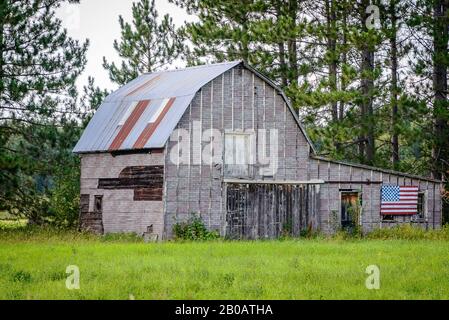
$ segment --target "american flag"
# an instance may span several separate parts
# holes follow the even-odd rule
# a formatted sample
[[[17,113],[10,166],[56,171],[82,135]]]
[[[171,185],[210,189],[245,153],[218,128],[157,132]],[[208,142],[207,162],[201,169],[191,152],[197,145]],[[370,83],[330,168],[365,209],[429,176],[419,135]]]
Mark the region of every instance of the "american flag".
[[[381,195],[382,196],[381,203],[381,214],[386,215],[410,215],[417,214],[418,196],[418,186],[403,186],[385,185],[382,186]]]

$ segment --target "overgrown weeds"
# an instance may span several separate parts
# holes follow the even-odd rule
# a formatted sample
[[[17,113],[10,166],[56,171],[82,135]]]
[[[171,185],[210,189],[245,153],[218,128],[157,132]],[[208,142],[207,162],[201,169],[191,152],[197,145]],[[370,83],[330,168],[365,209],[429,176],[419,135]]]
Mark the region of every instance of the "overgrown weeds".
[[[0,241],[6,242],[23,241],[64,242],[102,242],[135,243],[143,242],[143,238],[135,233],[119,233],[100,235],[78,230],[74,228],[64,228],[47,225],[43,226],[29,225],[26,220],[0,220]],[[449,225],[447,224],[440,228],[435,230],[431,229],[427,230],[419,226],[408,224],[403,224],[388,228],[378,228],[368,233],[354,232],[350,230],[340,229],[331,235],[322,234],[322,232],[309,229],[302,231],[299,237],[294,237],[285,233],[277,240],[284,241],[299,239],[304,240],[310,239],[323,240],[440,240],[449,241]],[[218,231],[209,231],[201,217],[193,214],[187,221],[176,223],[173,228],[173,232],[175,240],[180,241],[202,241],[215,240],[220,238]]]
[[[0,220],[0,241],[5,242],[25,241],[32,242],[38,241],[47,242],[71,242],[75,243],[82,242],[109,242],[132,243],[143,242],[143,238],[135,233],[116,233],[112,234],[98,235],[85,231],[80,231],[74,228],[65,228],[48,225],[40,226],[27,224],[25,220],[10,220],[8,221]]]
[[[177,222],[173,227],[173,231],[175,240],[202,241],[207,240],[214,240],[219,238],[219,233],[216,231],[209,231],[205,225],[204,222],[200,216],[196,215],[196,213],[192,213],[191,217],[186,221],[181,222]]]
[[[447,224],[442,227],[443,228],[433,230],[433,229],[428,230],[415,226],[408,224],[403,224],[392,228],[388,228],[376,229],[369,233],[364,236],[367,239],[390,240],[449,240],[449,225]]]

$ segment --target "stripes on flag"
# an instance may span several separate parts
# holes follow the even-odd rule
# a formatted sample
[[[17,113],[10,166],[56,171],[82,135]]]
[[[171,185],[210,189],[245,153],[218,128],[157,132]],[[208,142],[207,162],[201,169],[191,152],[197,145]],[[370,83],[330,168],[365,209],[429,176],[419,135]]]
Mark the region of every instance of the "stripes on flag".
[[[383,185],[381,191],[381,214],[386,215],[412,215],[417,214],[418,200],[418,186],[403,186],[387,185]]]

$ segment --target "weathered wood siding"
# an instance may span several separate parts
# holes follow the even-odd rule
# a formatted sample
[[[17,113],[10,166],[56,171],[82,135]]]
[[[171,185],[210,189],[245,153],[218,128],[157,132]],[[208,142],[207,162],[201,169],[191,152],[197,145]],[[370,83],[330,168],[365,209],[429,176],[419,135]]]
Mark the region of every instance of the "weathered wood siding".
[[[94,197],[102,194],[102,220],[104,233],[119,232],[134,232],[141,234],[146,231],[148,226],[153,225],[154,233],[162,237],[163,225],[163,203],[162,198],[164,153],[146,154],[130,154],[113,156],[108,153],[99,153],[97,154],[85,154],[81,156],[81,194],[84,201],[83,211],[94,213]],[[83,212],[81,212],[81,227],[87,226],[83,221]],[[87,221],[95,216],[86,216]],[[140,190],[144,184],[144,191]],[[94,221],[98,224],[98,218]]]
[[[311,177],[324,180],[326,183],[321,187],[320,198],[320,212],[321,224],[320,229],[326,233],[332,233],[334,226],[333,220],[335,214],[337,220],[340,221],[340,191],[343,189],[350,189],[359,190],[362,195],[362,225],[365,232],[370,231],[376,228],[384,228],[391,227],[400,223],[408,223],[412,222],[412,216],[395,216],[393,221],[382,221],[382,216],[380,215],[381,187],[382,183],[401,185],[412,185],[419,186],[419,191],[427,191],[426,211],[427,213],[425,221],[413,223],[417,226],[424,228],[439,228],[441,225],[441,199],[440,184],[424,180],[405,177],[398,174],[385,173],[379,170],[370,170],[347,165],[334,163],[329,161],[311,159],[310,164],[310,169]]]
[[[103,234],[104,231],[102,215],[102,212],[90,211],[90,194],[80,194],[80,217],[79,226],[81,230],[88,231],[98,234]]]
[[[199,121],[201,131],[209,129],[219,129],[223,135],[225,130],[236,131],[267,129],[278,129],[278,167],[273,176],[266,176],[261,174],[259,165],[255,165],[253,169],[253,179],[290,180],[305,180],[307,176],[307,171],[309,159],[309,146],[282,97],[267,83],[252,72],[239,65],[210,82],[199,91],[178,124],[177,129],[187,129],[191,134],[190,138],[193,142],[192,129],[194,121]],[[220,165],[195,164],[192,149],[189,153],[190,164],[173,163],[170,159],[170,152],[176,152],[178,143],[171,139],[178,140],[175,130],[167,146],[167,157],[165,162],[166,172],[165,223],[165,231],[166,237],[171,237],[173,223],[184,220],[193,212],[200,213],[209,228],[219,230],[223,236],[226,230],[226,196],[224,192],[223,171]],[[204,141],[201,144],[201,150],[210,142]],[[200,148],[200,144],[193,147]]]
[[[306,228],[319,229],[326,233],[332,233],[340,222],[340,192],[345,189],[361,191],[363,207],[362,222],[365,231],[410,222],[412,217],[397,216],[394,222],[382,222],[380,212],[380,189],[382,183],[392,183],[400,185],[418,185],[421,191],[427,191],[427,219],[418,225],[424,228],[439,228],[441,224],[441,204],[440,185],[426,180],[412,179],[399,175],[311,158],[309,145],[282,96],[268,83],[251,71],[240,65],[226,72],[206,85],[197,93],[175,129],[185,129],[189,133],[190,149],[179,150],[179,132],[175,130],[166,145],[164,153],[138,153],[113,156],[107,153],[81,155],[81,191],[83,202],[82,208],[85,213],[93,213],[94,197],[102,194],[103,208],[102,215],[91,215],[82,221],[106,232],[136,232],[142,234],[148,226],[153,225],[153,232],[161,237],[171,238],[174,223],[187,220],[192,212],[200,214],[210,229],[232,237],[254,238],[277,237],[282,233],[282,225],[292,223],[292,234],[296,235]],[[202,141],[201,136],[194,136],[194,126],[201,133],[214,128],[221,133],[223,145],[225,132],[253,132],[257,138],[259,129],[277,130],[277,167],[274,171],[259,163],[251,165],[249,180],[264,180],[264,184],[226,184],[222,162],[203,164],[201,152],[211,141]],[[172,155],[181,153],[187,153],[187,163],[183,163]],[[318,185],[301,184],[299,181],[324,180],[324,184]],[[297,181],[281,187],[275,183],[287,181]],[[233,224],[232,212],[236,212],[238,224]],[[232,203],[232,197],[241,199],[236,207]],[[270,143],[267,132],[266,150],[270,150]],[[256,154],[261,143],[256,140]],[[218,150],[223,160],[223,150]]]
[[[312,230],[316,230],[319,224],[318,208],[319,192],[320,185],[302,184],[245,184],[227,183],[226,186],[226,237],[233,239],[260,239],[277,238],[283,236],[288,236],[299,237],[302,233],[306,233]]]
[[[386,227],[402,222],[410,222],[410,217],[397,216],[394,223],[381,221],[380,210],[380,183],[366,184],[367,180],[419,185],[420,190],[427,190],[427,220],[419,226],[438,229],[441,223],[441,201],[439,184],[422,180],[411,179],[392,174],[384,174],[379,171],[311,159],[307,140],[301,132],[282,97],[268,83],[242,66],[238,66],[207,84],[198,92],[176,128],[190,131],[190,142],[194,141],[193,130],[194,122],[199,123],[200,131],[211,129],[219,129],[223,136],[224,132],[252,130],[257,133],[257,129],[278,129],[278,168],[272,175],[262,174],[260,165],[256,164],[249,171],[253,173],[250,179],[278,180],[295,180],[308,181],[314,179],[320,179],[334,182],[321,185],[319,194],[317,228],[327,233],[333,232],[333,218],[340,219],[340,189],[358,189],[362,194],[363,213],[362,220],[364,230],[368,231],[378,227]],[[223,181],[223,168],[217,164],[207,165],[195,163],[193,153],[203,149],[210,141],[203,141],[193,147],[197,150],[188,150],[189,164],[175,163],[170,160],[169,152],[177,152],[178,138],[176,130],[167,144],[165,195],[164,199],[165,237],[171,237],[173,224],[177,221],[184,221],[193,212],[199,213],[203,218],[210,229],[219,230],[222,235],[226,235],[228,223],[226,219],[227,202],[226,185]]]

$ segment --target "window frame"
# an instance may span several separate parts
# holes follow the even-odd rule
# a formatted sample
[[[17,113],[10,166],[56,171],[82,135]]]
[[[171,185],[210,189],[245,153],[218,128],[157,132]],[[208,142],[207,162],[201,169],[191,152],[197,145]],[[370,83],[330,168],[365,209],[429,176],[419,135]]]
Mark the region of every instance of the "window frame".
[[[418,191],[418,205],[417,209],[419,210],[420,201],[420,197],[422,197],[421,206],[422,204],[422,212],[417,212],[416,216],[415,214],[416,220],[422,221],[426,221],[427,219],[427,198],[428,200],[427,192],[428,194],[427,190],[423,190],[425,191]]]
[[[353,222],[355,222],[349,219],[344,220],[342,219],[343,215],[342,206],[342,198],[343,194],[357,194],[357,196],[359,203],[360,207],[359,220],[359,225],[363,224],[362,218],[363,220],[363,192],[359,189],[340,189],[339,192],[339,219],[340,225],[344,222],[348,223]]]
[[[254,132],[242,131],[224,131],[223,156],[223,173],[224,177],[241,178],[251,178],[253,175],[253,169],[254,161],[253,157],[256,156],[252,154],[254,149]],[[227,163],[228,156],[226,146],[228,145],[227,140],[229,136],[233,138],[237,136],[244,137],[244,149],[245,159],[246,163],[241,164],[235,163],[238,159],[237,158],[236,141],[237,140],[233,139],[233,156],[232,154],[233,162],[232,164]],[[230,169],[230,166],[243,166],[247,168],[241,170],[237,170],[244,173],[234,174],[232,169]]]
[[[93,212],[95,213],[102,214],[103,210],[103,195],[94,195],[93,208]],[[99,200],[100,205],[100,209],[97,209],[97,200]]]
[[[395,215],[381,215],[381,221],[384,222],[396,222]]]

